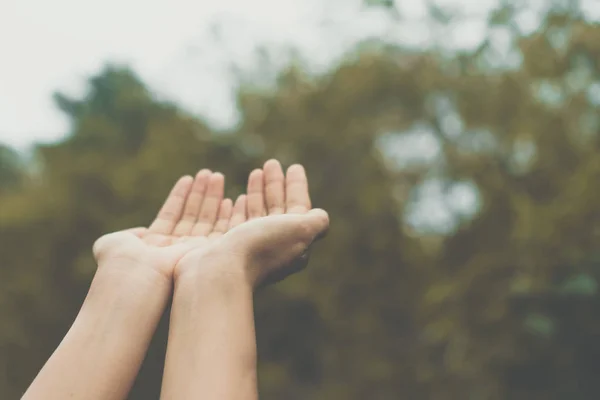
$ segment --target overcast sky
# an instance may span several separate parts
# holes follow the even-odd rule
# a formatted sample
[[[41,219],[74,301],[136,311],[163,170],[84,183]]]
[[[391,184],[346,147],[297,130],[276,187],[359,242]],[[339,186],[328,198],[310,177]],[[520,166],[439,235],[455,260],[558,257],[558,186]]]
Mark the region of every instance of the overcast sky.
[[[383,12],[367,11],[361,6],[361,0],[129,0],[0,0],[0,141],[23,149],[34,141],[54,140],[67,133],[66,121],[54,107],[51,98],[52,92],[59,90],[74,94],[82,93],[86,77],[98,72],[106,62],[121,62],[132,66],[156,92],[179,102],[192,111],[205,116],[214,124],[223,126],[234,121],[235,115],[231,102],[232,82],[227,66],[233,59],[242,64],[248,64],[254,55],[256,46],[262,44],[272,47],[295,46],[317,66],[325,66],[362,38],[373,36],[402,40],[415,45],[427,42],[429,32],[426,26],[417,20],[425,16],[424,2],[419,1],[401,2],[404,15],[418,21],[412,24],[391,23]],[[483,24],[475,21],[458,33],[466,44],[478,40]],[[486,0],[470,6],[474,13],[487,9],[494,0]],[[215,40],[215,25],[220,28],[220,40]],[[460,1],[444,0],[444,3]]]

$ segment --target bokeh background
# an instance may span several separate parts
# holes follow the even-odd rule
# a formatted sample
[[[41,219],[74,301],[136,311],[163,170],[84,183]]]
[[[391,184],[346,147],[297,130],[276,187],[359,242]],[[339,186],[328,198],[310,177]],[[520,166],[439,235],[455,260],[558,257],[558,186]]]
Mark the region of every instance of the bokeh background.
[[[80,91],[59,91],[52,96],[57,117],[64,129],[57,137],[26,136],[41,120],[16,113],[9,90],[0,91],[5,116],[0,151],[0,399],[17,399],[62,338],[76,315],[95,270],[90,246],[103,233],[149,222],[176,177],[207,167],[225,173],[230,197],[243,192],[248,172],[273,156],[286,165],[298,162],[306,165],[315,205],[329,210],[332,223],[329,236],[316,247],[309,269],[257,295],[260,390],[263,399],[588,400],[600,398],[600,189],[600,5],[594,1],[517,1],[475,2],[375,0],[366,2],[332,1],[291,18],[283,11],[291,6],[231,2],[229,17],[211,26],[206,21],[185,29],[210,32],[173,59],[163,81],[148,73],[140,62],[114,63],[112,59],[80,82]],[[157,400],[167,337],[166,313],[130,398]],[[124,24],[119,6],[102,14],[106,43],[122,43],[110,27],[111,17]],[[25,65],[1,61],[32,78],[44,73],[45,64]],[[128,7],[140,16],[125,22],[133,29],[144,22],[145,5]],[[255,44],[240,21],[262,27]],[[4,37],[3,41],[17,47],[20,37]],[[294,41],[291,32],[300,32],[305,41]],[[206,49],[207,45],[222,51],[218,57]],[[215,85],[227,77],[232,85]],[[59,60],[68,66],[69,53]]]

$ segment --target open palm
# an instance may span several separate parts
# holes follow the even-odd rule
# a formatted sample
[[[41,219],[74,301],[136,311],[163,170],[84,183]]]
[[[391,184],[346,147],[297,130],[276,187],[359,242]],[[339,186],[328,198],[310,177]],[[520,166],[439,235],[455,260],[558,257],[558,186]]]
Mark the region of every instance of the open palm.
[[[322,210],[311,210],[311,202],[308,189],[308,181],[303,167],[299,165],[292,165],[285,175],[279,162],[275,160],[268,160],[262,169],[255,170],[249,175],[247,194],[247,221],[232,226],[215,244],[218,253],[233,255],[242,258],[240,264],[246,265],[248,274],[253,286],[274,282],[280,280],[304,267],[307,261],[306,250],[311,243],[327,229],[329,223],[327,214]],[[181,260],[176,272],[176,278],[184,270],[195,269],[204,256],[203,249],[188,252]]]
[[[139,266],[149,266],[170,280],[175,264],[189,251],[203,247],[230,229],[246,220],[246,195],[240,195],[235,204],[229,199],[223,199],[224,191],[224,175],[203,169],[195,177],[187,176],[178,179],[153,223],[147,228],[135,228],[102,236],[94,245],[94,253],[99,265],[109,261],[122,261]]]
[[[248,179],[247,195],[240,195],[234,204],[230,199],[224,199],[224,175],[204,169],[194,177],[186,176],[177,181],[153,223],[147,228],[136,228],[103,236],[94,244],[94,253],[99,265],[108,264],[120,266],[129,270],[134,266],[155,271],[169,280],[180,275],[183,270],[197,269],[202,262],[209,244],[214,244],[218,252],[242,255],[251,269],[250,274],[255,284],[277,281],[305,266],[307,261],[305,251],[315,238],[326,230],[329,222],[326,212],[319,210],[312,210],[306,174],[301,165],[292,165],[285,175],[279,161],[269,160],[264,165],[264,169],[253,170]]]

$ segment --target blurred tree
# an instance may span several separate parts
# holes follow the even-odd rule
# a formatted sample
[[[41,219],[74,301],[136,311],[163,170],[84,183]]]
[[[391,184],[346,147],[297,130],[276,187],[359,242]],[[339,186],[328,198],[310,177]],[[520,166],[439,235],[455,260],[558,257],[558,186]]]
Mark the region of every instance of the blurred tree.
[[[419,382],[426,384],[429,398],[442,399],[478,398],[487,399],[594,399],[600,392],[594,371],[598,371],[600,355],[598,341],[598,224],[597,192],[590,183],[599,178],[598,137],[600,25],[586,19],[574,2],[547,2],[539,27],[527,35],[522,35],[522,18],[533,11],[528,5],[506,2],[492,14],[488,36],[477,51],[448,58],[447,54],[433,54],[433,64],[439,69],[429,79],[414,77],[430,87],[422,88],[427,97],[422,114],[415,118],[436,138],[441,152],[432,166],[435,178],[449,187],[465,181],[475,186],[479,205],[475,218],[444,238],[436,258],[423,298],[419,301],[422,339],[416,367]]]
[[[537,28],[524,32],[522,20],[534,7],[507,1],[490,16],[488,32],[480,47],[472,51],[412,50],[370,42],[362,45],[328,76],[312,77],[293,66],[282,74],[273,93],[245,86],[237,93],[242,122],[230,132],[218,133],[172,104],[157,101],[139,79],[128,69],[111,66],[89,81],[89,91],[82,100],[55,95],[58,106],[71,117],[73,132],[61,142],[37,147],[36,156],[41,170],[31,179],[21,179],[25,169],[11,151],[0,151],[0,398],[17,398],[69,327],[82,300],[95,267],[89,252],[94,239],[105,232],[148,222],[176,177],[206,167],[225,172],[232,197],[242,191],[248,172],[272,156],[287,164],[302,162],[308,169],[315,205],[330,210],[332,225],[329,237],[315,249],[310,269],[258,295],[256,314],[259,339],[261,393],[264,398],[305,399],[547,399],[596,399],[600,394],[595,372],[600,370],[599,265],[597,243],[600,238],[600,193],[592,185],[600,176],[600,25],[585,19],[580,9],[551,3]],[[130,398],[157,399],[166,339],[166,319],[160,328]],[[443,21],[448,30],[459,21]]]
[[[19,154],[7,146],[0,145],[0,194],[13,190],[22,183],[25,175],[24,166]]]

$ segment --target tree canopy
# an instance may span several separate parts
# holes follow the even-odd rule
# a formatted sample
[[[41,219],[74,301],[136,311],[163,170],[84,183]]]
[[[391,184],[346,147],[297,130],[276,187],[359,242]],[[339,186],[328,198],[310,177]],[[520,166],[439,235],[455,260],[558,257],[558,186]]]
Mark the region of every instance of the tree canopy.
[[[256,315],[259,346],[261,396],[267,399],[511,399],[597,399],[600,395],[600,295],[597,288],[600,277],[600,192],[594,188],[600,177],[600,25],[585,18],[580,8],[549,7],[535,31],[521,33],[518,22],[523,10],[511,3],[497,9],[490,18],[489,38],[474,51],[420,50],[370,43],[359,47],[330,74],[314,77],[295,65],[282,73],[273,92],[241,86],[236,97],[242,122],[229,132],[218,132],[175,104],[157,100],[134,72],[124,67],[108,66],[89,81],[87,95],[76,99],[57,93],[56,105],[71,118],[72,130],[63,141],[37,146],[31,161],[4,146],[0,151],[0,398],[18,398],[70,326],[84,297],[95,268],[90,246],[100,234],[149,222],[175,178],[205,167],[225,173],[230,197],[243,192],[248,172],[272,156],[287,164],[298,162],[306,166],[315,205],[329,210],[332,224],[328,238],[315,248],[309,269],[257,295]],[[130,398],[158,399],[167,332],[165,315]],[[510,41],[510,51],[500,51],[496,37],[501,34]]]

